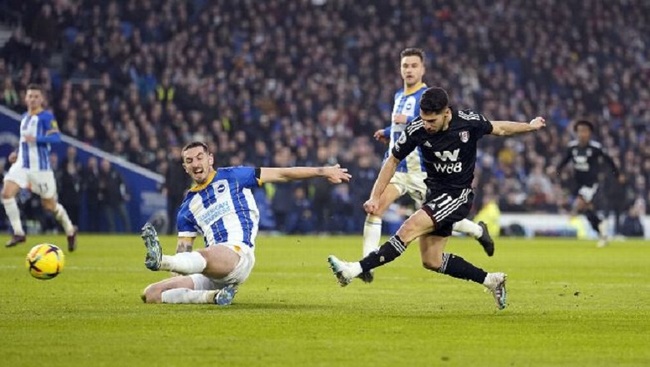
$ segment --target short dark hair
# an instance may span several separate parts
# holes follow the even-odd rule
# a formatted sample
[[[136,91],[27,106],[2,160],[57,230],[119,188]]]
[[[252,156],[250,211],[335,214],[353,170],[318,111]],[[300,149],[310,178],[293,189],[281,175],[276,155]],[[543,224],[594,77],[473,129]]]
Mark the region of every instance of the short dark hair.
[[[576,132],[579,126],[585,126],[589,128],[590,132],[593,132],[595,127],[593,123],[587,120],[579,120],[577,121],[576,121],[573,127],[573,131]]]
[[[209,152],[209,150],[207,144],[203,142],[198,141],[194,141],[187,144],[183,147],[181,152],[184,152],[190,149],[197,147],[202,147],[204,151]]]
[[[401,59],[408,56],[418,56],[421,60],[423,64],[425,60],[425,54],[423,50],[419,48],[407,48],[403,50],[402,50],[400,54],[400,59]]]
[[[44,93],[44,89],[43,88],[40,84],[30,83],[29,85],[28,83],[26,90],[36,90],[42,93]]]
[[[449,97],[445,89],[438,87],[431,87],[426,90],[422,95],[420,103],[420,108],[423,112],[428,114],[435,113],[437,114],[442,112],[445,108],[449,107]]]

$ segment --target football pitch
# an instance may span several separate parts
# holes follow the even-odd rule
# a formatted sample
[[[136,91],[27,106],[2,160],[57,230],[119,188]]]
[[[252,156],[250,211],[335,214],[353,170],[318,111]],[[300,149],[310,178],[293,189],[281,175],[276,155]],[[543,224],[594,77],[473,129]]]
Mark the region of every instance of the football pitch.
[[[376,271],[376,281],[369,285],[356,280],[346,288],[339,287],[327,266],[326,257],[332,253],[344,259],[357,259],[360,252],[360,237],[258,237],[256,267],[231,306],[191,305],[146,305],[138,297],[145,286],[168,275],[149,271],[143,266],[144,248],[138,236],[79,236],[79,251],[67,255],[65,271],[53,280],[41,281],[29,277],[23,260],[31,245],[41,242],[65,243],[65,237],[29,237],[28,244],[0,251],[0,365],[5,366],[367,366],[650,366],[650,243],[639,241],[614,242],[609,248],[596,249],[593,241],[545,239],[498,239],[495,256],[489,259],[472,239],[453,238],[446,249],[487,270],[508,272],[508,308],[498,312],[491,295],[480,286],[422,269],[416,242],[400,259]],[[160,237],[167,252],[175,251],[175,237]]]

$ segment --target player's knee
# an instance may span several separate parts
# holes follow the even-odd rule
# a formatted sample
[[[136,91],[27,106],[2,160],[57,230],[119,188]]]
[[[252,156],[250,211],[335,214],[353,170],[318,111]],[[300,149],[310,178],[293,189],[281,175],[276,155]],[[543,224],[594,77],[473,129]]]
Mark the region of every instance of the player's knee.
[[[55,211],[57,202],[55,200],[43,199],[42,202],[42,207],[46,210],[52,212],[54,212]]]
[[[144,303],[160,303],[161,299],[162,289],[155,284],[154,284],[147,286],[143,291],[140,298],[142,299]]]
[[[434,271],[438,272],[442,265],[442,260],[440,259],[423,259],[422,262],[423,267],[428,270]]]
[[[415,239],[418,232],[418,228],[412,223],[407,220],[408,221],[404,222],[398,231],[397,234],[400,238],[405,244],[409,244],[411,242]]]
[[[15,195],[12,195],[7,189],[3,188],[1,192],[1,196],[2,200],[7,200],[11,199],[15,197]]]

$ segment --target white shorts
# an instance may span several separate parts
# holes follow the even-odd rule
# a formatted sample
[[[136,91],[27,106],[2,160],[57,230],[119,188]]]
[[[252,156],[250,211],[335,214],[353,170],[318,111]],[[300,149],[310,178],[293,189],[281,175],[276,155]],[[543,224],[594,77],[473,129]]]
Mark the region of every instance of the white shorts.
[[[56,181],[52,170],[31,170],[23,168],[16,164],[12,164],[3,181],[11,181],[16,183],[21,189],[28,189],[39,196],[44,199],[50,199],[55,197],[57,193]]]
[[[585,202],[590,203],[592,202],[597,192],[599,187],[598,183],[596,183],[591,186],[581,186],[578,190],[578,195],[582,197],[583,198]]]
[[[426,173],[414,173],[396,172],[390,181],[390,184],[393,184],[399,192],[400,196],[407,194],[414,200],[418,208],[423,204],[426,196],[427,188],[424,181],[427,177]]]
[[[246,245],[224,244],[220,244],[216,246],[224,246],[229,248],[240,255],[239,261],[234,270],[226,276],[222,278],[209,278],[202,274],[193,274],[189,276],[193,280],[195,290],[212,290],[221,289],[228,285],[234,285],[236,286],[244,282],[249,276],[255,264],[254,250]]]

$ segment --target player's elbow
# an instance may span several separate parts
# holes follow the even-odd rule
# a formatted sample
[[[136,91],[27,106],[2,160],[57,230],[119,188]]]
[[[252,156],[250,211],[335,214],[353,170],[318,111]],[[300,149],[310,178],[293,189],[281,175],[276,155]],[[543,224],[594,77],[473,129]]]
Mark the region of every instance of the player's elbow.
[[[509,134],[507,130],[502,128],[494,128],[492,132],[492,135],[501,136],[508,136],[512,134]]]
[[[398,165],[400,161],[399,159],[392,155],[390,155],[386,161],[385,165],[389,167],[392,167],[396,168]]]

